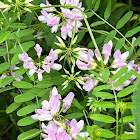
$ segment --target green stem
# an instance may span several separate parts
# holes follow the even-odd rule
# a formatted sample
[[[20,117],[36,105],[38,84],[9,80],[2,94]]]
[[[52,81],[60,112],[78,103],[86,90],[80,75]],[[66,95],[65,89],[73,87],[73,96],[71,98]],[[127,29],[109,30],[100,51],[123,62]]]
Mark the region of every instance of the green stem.
[[[86,115],[85,111],[83,109],[83,111],[86,121],[88,125],[89,127],[90,125]]]
[[[70,45],[70,49],[71,48],[73,43],[71,42],[73,42],[76,30],[77,21],[75,19],[75,24],[72,37]]]
[[[118,126],[119,122],[118,119],[119,119],[118,116],[119,118],[118,113],[118,106],[117,108],[118,103],[116,93],[113,86],[112,87],[115,99],[116,107],[116,140],[118,140]]]
[[[125,39],[132,48],[133,48],[133,46],[131,42],[118,30],[112,25],[101,17],[97,14],[95,14],[97,13],[93,11],[93,10],[91,10],[97,17],[103,21],[113,29]]]
[[[24,53],[23,47],[22,46],[20,42],[18,42],[19,45],[23,53]]]
[[[121,113],[121,125],[120,136],[120,140],[123,132],[123,113]]]
[[[39,103],[37,95],[36,96],[36,100],[38,109],[39,109]],[[41,122],[39,120],[39,126],[41,131]],[[42,140],[42,137],[40,133],[40,140]]]
[[[92,29],[91,28],[92,32],[98,33],[104,35],[108,35],[109,33],[109,32],[102,30],[96,30]],[[80,29],[86,30],[88,29],[84,27],[80,27]],[[123,45],[125,49],[127,49],[127,45],[125,44]],[[118,41],[119,39],[120,38],[114,37],[114,39]]]
[[[7,40],[5,41],[6,43],[7,55],[9,66],[10,64],[10,71],[12,76],[13,76],[12,73],[11,62],[10,63],[9,51]]]

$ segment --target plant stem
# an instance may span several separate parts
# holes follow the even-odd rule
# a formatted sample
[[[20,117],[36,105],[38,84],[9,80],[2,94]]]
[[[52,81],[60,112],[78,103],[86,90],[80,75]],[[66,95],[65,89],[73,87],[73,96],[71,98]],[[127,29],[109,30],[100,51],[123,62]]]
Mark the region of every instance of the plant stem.
[[[117,29],[112,25],[101,17],[97,14],[95,14],[97,13],[93,11],[93,10],[91,10],[97,17],[103,21],[113,29],[125,39],[132,48],[133,48],[133,46],[131,42]]]
[[[39,103],[37,95],[36,96],[37,107],[39,110]],[[41,131],[41,122],[39,120],[39,126]],[[40,133],[40,140],[42,140],[42,137]],[[34,88],[35,88],[35,87],[34,86]]]
[[[12,76],[13,76],[12,73],[11,62],[10,63],[9,51],[7,40],[5,41],[6,43],[7,55],[9,66],[10,64],[10,71]]]
[[[123,113],[121,113],[121,127],[120,134],[120,138],[121,140],[121,136],[123,132]]]
[[[112,87],[115,99],[116,107],[116,140],[118,140],[118,123],[119,125],[118,121],[119,117],[118,119],[118,106],[117,108],[118,103],[116,93],[113,86]]]
[[[86,115],[85,111],[83,109],[83,111],[86,121],[88,125],[89,127],[90,125]]]
[[[74,39],[75,34],[76,30],[77,22],[75,19],[75,24],[72,37],[70,45],[70,49],[72,47],[72,43]]]

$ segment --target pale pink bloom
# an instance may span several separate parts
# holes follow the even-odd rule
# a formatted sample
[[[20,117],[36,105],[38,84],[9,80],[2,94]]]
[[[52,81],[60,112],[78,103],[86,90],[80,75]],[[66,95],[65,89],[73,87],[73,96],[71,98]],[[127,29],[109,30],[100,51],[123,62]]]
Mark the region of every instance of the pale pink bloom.
[[[70,132],[73,138],[77,140],[77,135],[79,135],[81,130],[82,130],[84,126],[84,122],[85,121],[81,120],[78,122],[77,123],[76,119],[72,119],[70,122]]]
[[[101,58],[97,49],[95,49],[95,55],[98,61],[100,62],[101,60]]]
[[[90,91],[97,85],[97,80],[92,79],[89,77],[84,77],[84,81],[86,81],[84,85],[83,84],[83,88],[84,90],[89,92]]]
[[[122,54],[121,54],[120,50],[118,50],[114,53],[113,57],[114,55],[115,60],[113,62],[113,66],[111,67],[116,68],[121,68],[127,66],[127,64],[126,60],[129,55],[129,52],[128,51]]]
[[[136,37],[133,37],[132,40],[132,44],[133,46],[136,39]],[[139,46],[140,48],[140,43]]]
[[[43,8],[44,7],[49,6],[53,6],[48,2],[50,1],[46,0],[46,5],[43,3],[40,4],[40,7],[42,7],[43,10],[50,12],[53,12],[54,11],[54,7],[47,8]]]
[[[74,93],[72,92],[70,92],[63,100],[64,105],[64,109],[63,112],[65,113],[71,106],[72,101],[74,97]]]
[[[37,53],[38,57],[42,56],[41,55],[42,49],[39,44],[36,44],[35,48],[34,48]]]
[[[86,62],[87,63],[85,63],[78,59],[76,62],[77,67],[82,70],[88,70],[95,69],[97,64],[95,62],[93,58],[94,54],[92,50],[90,48],[87,53],[86,53],[79,51],[78,53],[81,59]]]
[[[58,133],[56,137],[57,137],[57,140],[72,140],[71,136],[65,131],[64,131],[60,133]]]
[[[31,60],[32,60],[28,55],[27,53],[21,53],[23,54],[19,54],[18,56],[21,61],[25,62],[26,61],[27,62]]]
[[[65,5],[78,6],[78,7],[82,4],[78,2],[80,1],[78,0],[60,0],[60,4],[63,5]]]
[[[106,66],[107,62],[108,64],[109,56],[111,56],[111,51],[113,44],[111,40],[108,42],[108,43],[103,46],[102,54],[104,54],[104,63]]]
[[[52,33],[57,32],[58,27],[60,19],[60,17],[53,15],[55,14],[49,13],[49,15],[46,11],[43,10],[41,11],[42,15],[37,18],[44,23],[47,23],[48,26],[52,27]]]
[[[38,80],[41,81],[42,81],[43,78],[42,73],[45,71],[40,69],[35,72],[38,74]]]
[[[62,95],[58,94],[57,89],[54,87],[52,91],[50,93],[50,98],[49,102],[46,100],[45,99],[42,103],[42,109],[36,109],[35,112],[36,114],[31,116],[33,119],[43,121],[47,121],[52,120],[54,115],[59,112],[60,108],[61,101],[60,103],[61,96]]]
[[[62,67],[62,65],[55,63],[54,62],[56,59],[57,61],[58,55],[57,53],[52,50],[54,49],[51,49],[49,55],[44,59],[42,68],[48,73],[50,73],[51,68],[56,70],[60,70]]]

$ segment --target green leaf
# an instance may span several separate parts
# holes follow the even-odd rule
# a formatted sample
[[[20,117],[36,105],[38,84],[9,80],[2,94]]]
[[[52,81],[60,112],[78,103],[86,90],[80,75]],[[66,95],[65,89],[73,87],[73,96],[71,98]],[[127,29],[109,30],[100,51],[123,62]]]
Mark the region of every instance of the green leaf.
[[[107,36],[104,41],[104,44],[108,43],[111,39],[112,41],[114,37],[115,37],[117,32],[114,30],[112,30]]]
[[[130,37],[139,32],[140,30],[140,26],[139,26],[137,27],[136,27],[132,29],[125,34],[125,37]]]
[[[100,5],[100,1],[102,0],[94,0],[94,4],[93,8],[95,12],[97,11]]]
[[[0,48],[0,56],[3,56],[7,54],[7,53],[6,49]]]
[[[135,134],[122,134],[121,139],[124,140],[128,140],[131,139],[129,140],[135,139],[136,140]],[[137,140],[138,140],[138,139],[137,138]]]
[[[95,101],[97,102],[93,102],[92,105],[94,105],[96,107],[109,108],[115,108],[115,104],[111,102],[105,101]]]
[[[29,105],[24,107],[20,109],[17,113],[18,116],[23,116],[28,114],[34,112],[37,107],[37,105],[33,104],[31,105]]]
[[[133,116],[125,116],[127,117],[123,117],[123,123],[128,123],[133,122],[133,118],[134,120]],[[121,119],[119,121],[121,124]]]
[[[38,84],[36,84],[36,88],[47,88],[53,85],[53,84],[50,77],[49,77],[45,79],[43,79],[43,80],[38,82]]]
[[[112,138],[116,135],[114,133],[106,129],[101,129],[102,135],[101,136],[105,138]]]
[[[28,140],[35,137],[44,131],[42,130],[36,129],[32,129],[30,130],[25,132],[19,135],[17,139],[20,140]]]
[[[19,126],[25,126],[30,125],[38,121],[39,120],[35,120],[30,117],[32,116],[27,116],[29,117],[26,117],[18,121],[17,124]]]
[[[10,90],[14,88],[13,86],[8,86],[4,87],[0,89],[0,93],[6,91]]]
[[[0,73],[8,69],[9,67],[10,69],[10,66],[8,62],[7,62],[0,64]]]
[[[84,114],[82,113],[71,113],[73,114],[69,114],[64,117],[68,119],[74,119],[72,118],[78,119],[84,116]]]
[[[14,98],[14,99],[16,103],[20,103],[24,102],[29,101],[35,98],[35,95],[30,93],[26,93],[18,95]]]
[[[104,83],[107,83],[109,79],[110,73],[109,69],[105,68],[102,73],[102,78]]]
[[[53,85],[60,85],[64,83],[65,82],[65,78],[64,78],[61,76],[55,76],[57,77],[53,77],[52,80],[51,78]]]
[[[127,72],[128,68],[129,67],[123,67],[125,68],[121,68],[117,73],[112,76],[110,81],[114,81],[125,73]]]
[[[4,42],[8,37],[10,35],[10,31],[8,31],[2,34],[0,34],[0,43]]]
[[[26,88],[24,89],[29,88],[33,88],[33,85],[31,83],[24,81],[14,81],[13,84],[14,87],[19,88]]]
[[[92,90],[95,91],[99,91],[109,89],[111,89],[111,86],[109,85],[101,85],[96,87]]]
[[[136,87],[135,85],[132,85],[130,86],[126,88],[125,88],[118,93],[117,96],[118,97],[124,97],[132,93],[132,91],[133,93]]]
[[[126,13],[118,22],[116,26],[117,29],[119,29],[125,25],[130,19],[132,17],[133,13],[134,12],[130,11]]]
[[[2,81],[0,83],[0,87],[3,87],[7,85],[13,81],[14,80],[13,76],[7,76],[6,78],[2,79]]]
[[[140,36],[135,40],[134,45],[135,46],[136,46],[140,45]]]
[[[93,16],[94,15],[93,12],[86,12],[87,18],[89,18]]]
[[[115,51],[122,48],[122,47],[125,43],[125,39],[123,38],[122,38],[118,40],[115,47]]]
[[[17,54],[13,56],[11,61],[11,65],[15,65],[19,60],[18,54]]]
[[[136,89],[133,94],[132,99],[133,106],[131,110],[132,110],[132,114],[134,118],[134,124],[136,128],[135,135],[136,133],[136,139],[138,140],[140,137],[139,138],[140,134],[140,110],[139,112],[140,108],[140,74],[138,80],[136,84]]]
[[[108,4],[104,13],[104,17],[106,21],[110,16],[111,14],[111,0],[108,0]]]
[[[78,35],[78,37],[76,41],[76,43],[77,43],[81,42],[86,32],[82,30],[80,31],[79,31],[77,35]]]
[[[84,140],[81,136],[77,135],[78,140]]]
[[[19,67],[21,68],[17,70],[15,74],[15,77],[19,77],[24,74],[24,73],[28,70],[23,67]]]
[[[91,114],[90,117],[90,119],[97,120],[95,121],[100,121],[106,123],[114,123],[115,121],[116,120],[112,117],[107,115],[97,114]]]
[[[11,28],[18,29],[23,29],[27,27],[24,23],[14,23],[10,25]]]
[[[81,104],[74,98],[72,102],[72,104],[76,106],[78,109],[82,110],[83,106],[82,108]]]
[[[19,38],[21,38],[28,35],[32,34],[34,31],[33,29],[22,29],[24,30],[20,30],[18,33],[17,31],[12,33],[11,34],[8,38],[9,39],[15,39],[15,35],[16,36]]]
[[[105,24],[105,22],[103,21],[98,21],[93,23],[89,26],[93,27]]]
[[[17,109],[21,104],[22,103],[18,103],[14,102],[6,109],[6,112],[7,114],[11,113]]]
[[[31,41],[23,43],[21,45],[24,51],[27,52],[29,49],[30,48],[34,46],[35,44],[35,42]],[[14,53],[18,54],[23,52],[22,51],[19,45],[17,45],[16,48],[12,48],[10,51],[10,53],[14,54],[12,53]]]
[[[93,91],[93,94],[97,97],[99,97],[105,99],[113,99],[115,97],[111,94],[106,92],[101,92]]]
[[[127,73],[118,80],[116,82],[114,85],[116,87],[120,86],[121,85],[126,81],[131,78],[132,74],[130,71],[129,73]]]
[[[86,2],[87,7],[90,9],[92,8],[92,0],[85,0]]]

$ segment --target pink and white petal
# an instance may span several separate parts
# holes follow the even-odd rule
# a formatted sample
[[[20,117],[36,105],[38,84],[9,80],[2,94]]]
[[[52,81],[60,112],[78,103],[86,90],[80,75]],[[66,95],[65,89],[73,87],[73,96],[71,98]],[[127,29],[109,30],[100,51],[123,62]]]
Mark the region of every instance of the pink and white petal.
[[[55,63],[51,66],[52,69],[59,70],[62,68],[62,65]]]
[[[76,62],[77,67],[82,70],[89,70],[88,66],[89,65],[83,62],[78,59]]]

